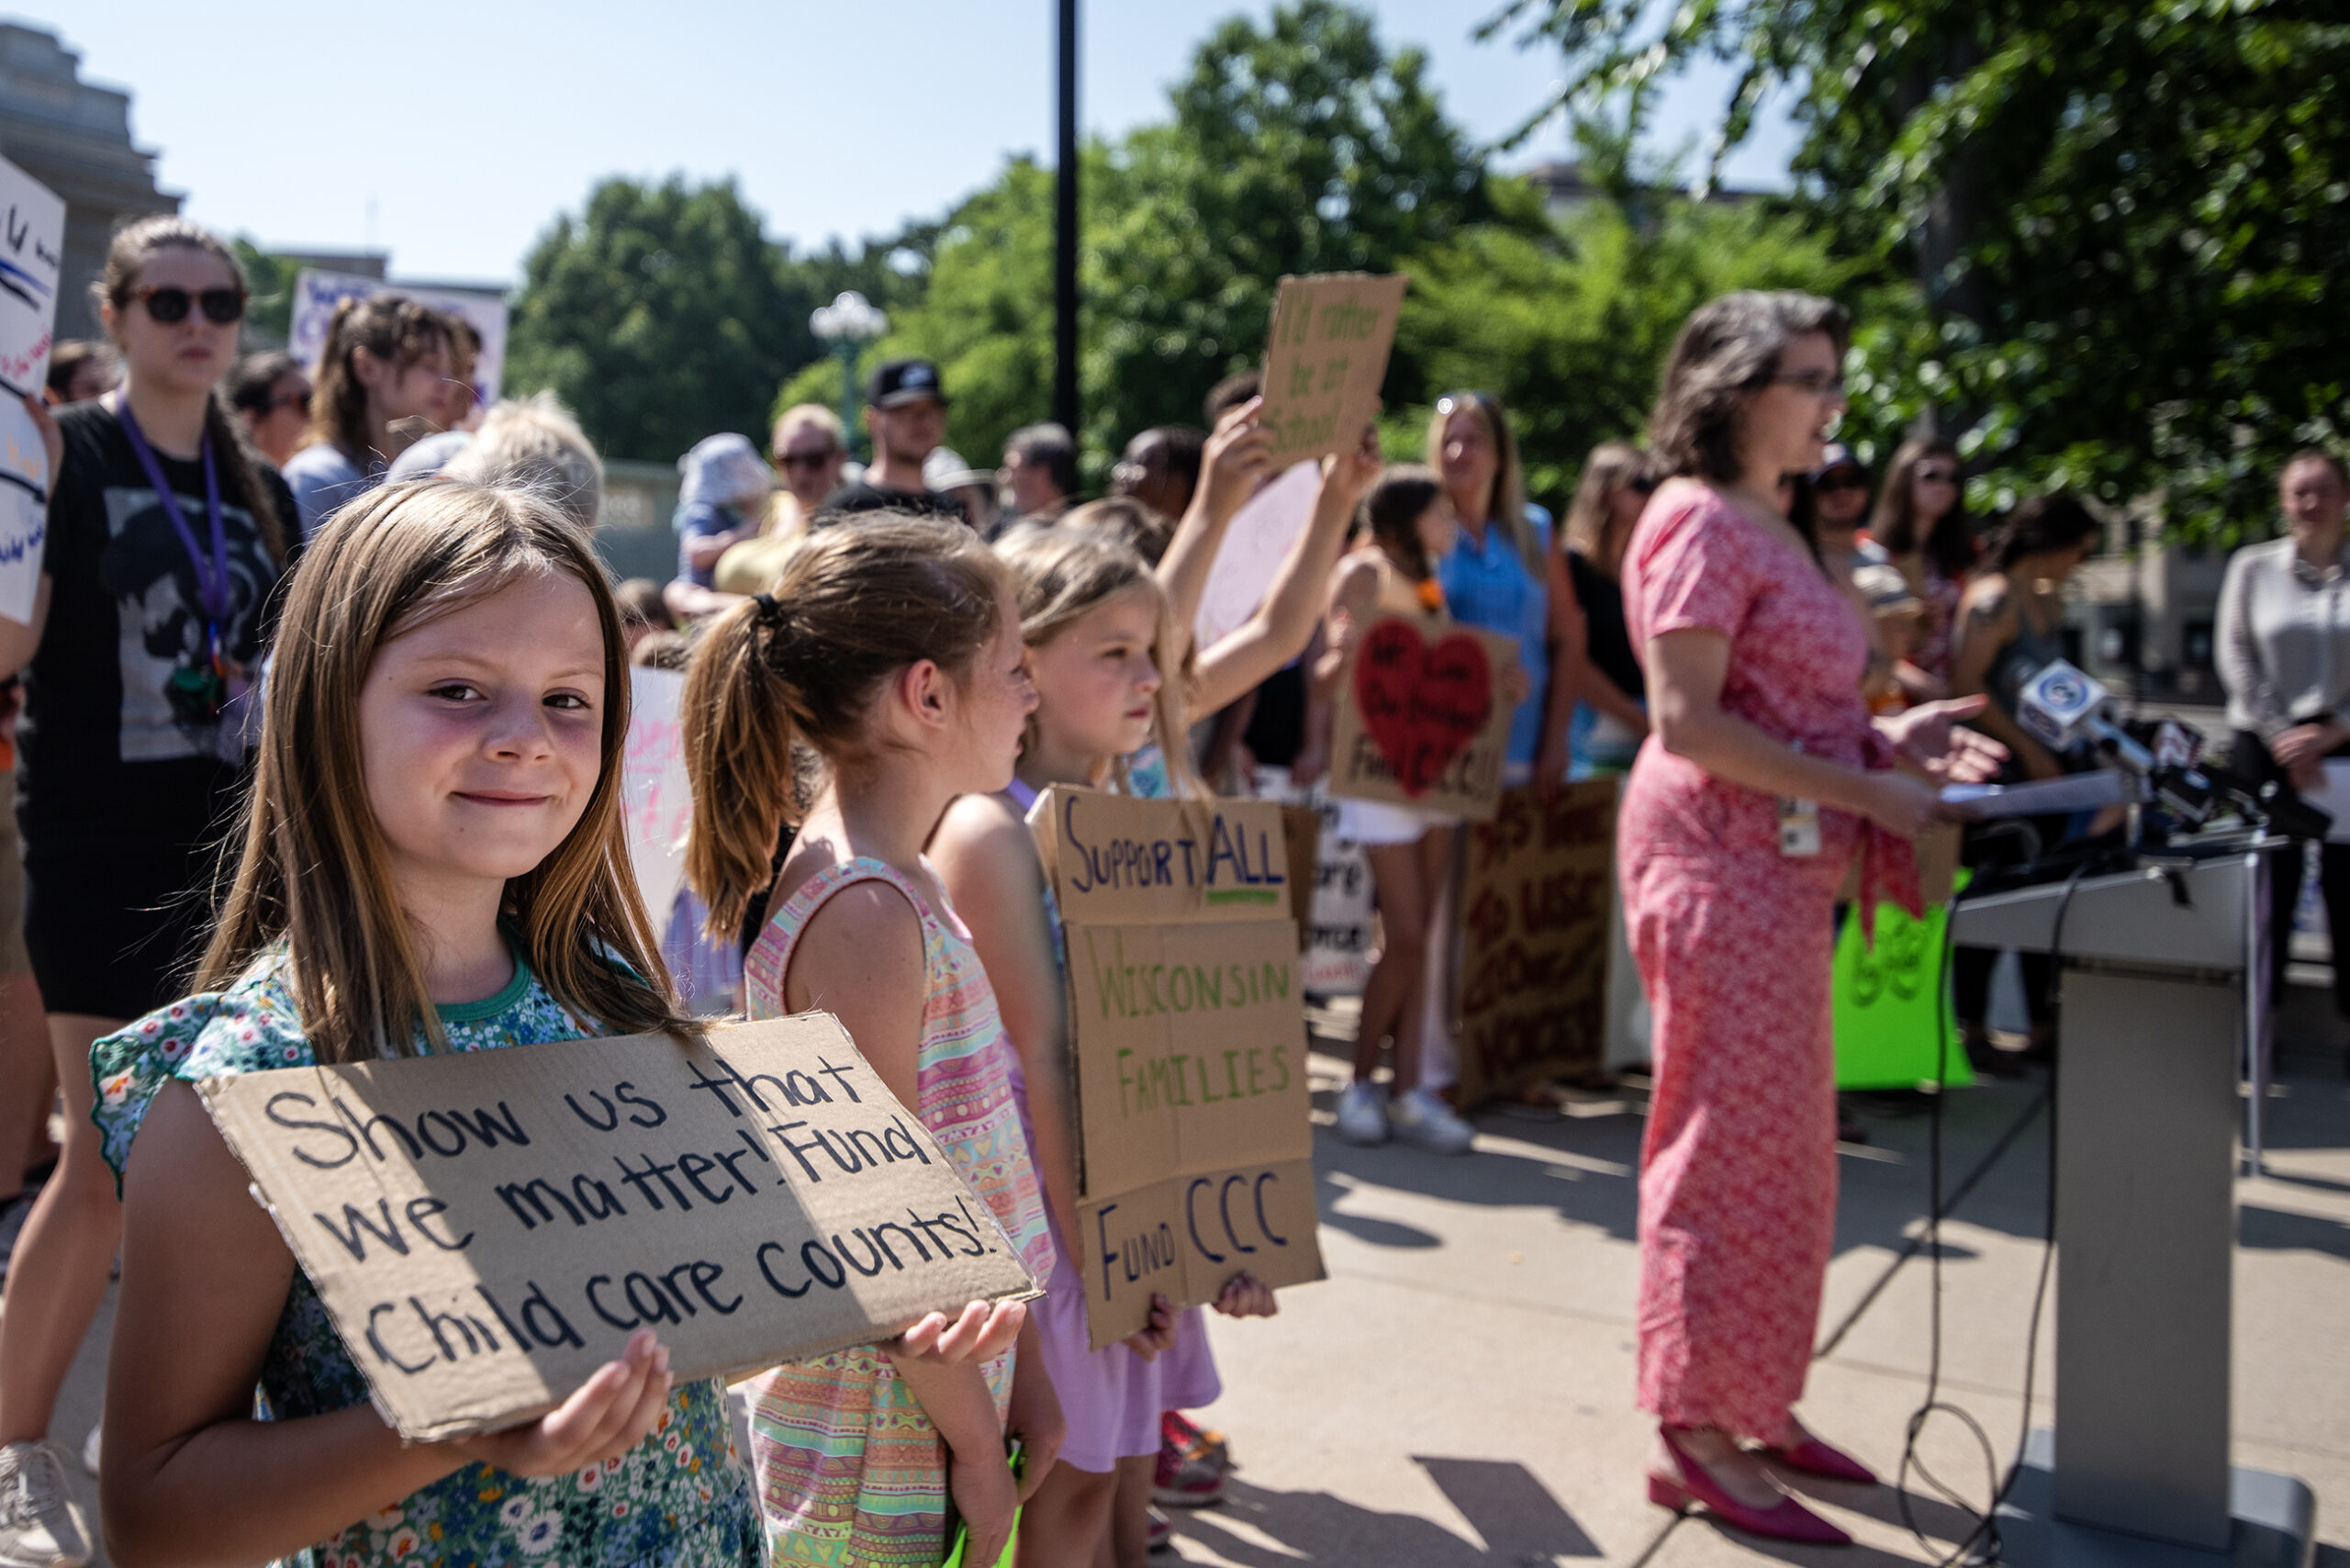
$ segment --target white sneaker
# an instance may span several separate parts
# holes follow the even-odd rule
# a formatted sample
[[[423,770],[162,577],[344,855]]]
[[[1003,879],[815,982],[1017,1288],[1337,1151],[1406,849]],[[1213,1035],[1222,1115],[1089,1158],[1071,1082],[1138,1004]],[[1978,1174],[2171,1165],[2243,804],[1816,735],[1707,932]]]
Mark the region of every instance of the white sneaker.
[[[94,1427],[87,1436],[81,1450],[82,1462],[88,1474],[95,1478],[100,1473],[102,1426]]]
[[[1427,1151],[1452,1155],[1469,1152],[1474,1137],[1474,1129],[1438,1095],[1424,1088],[1415,1087],[1387,1107],[1387,1118],[1396,1137]]]
[[[71,1496],[58,1452],[48,1443],[17,1442],[0,1445],[0,1568],[84,1568],[93,1552],[87,1524]]]
[[[1340,1139],[1351,1144],[1370,1147],[1386,1142],[1389,1135],[1389,1119],[1385,1093],[1373,1082],[1360,1081],[1350,1083],[1339,1095],[1336,1108],[1336,1129]]]

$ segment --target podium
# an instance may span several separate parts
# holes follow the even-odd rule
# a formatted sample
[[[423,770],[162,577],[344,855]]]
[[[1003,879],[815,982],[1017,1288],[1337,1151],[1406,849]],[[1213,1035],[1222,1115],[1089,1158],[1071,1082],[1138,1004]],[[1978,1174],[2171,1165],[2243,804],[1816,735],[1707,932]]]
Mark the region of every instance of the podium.
[[[2231,1466],[2231,1341],[2238,1066],[2246,1036],[2252,938],[2264,918],[2263,854],[2287,841],[2262,839],[2221,856],[1995,893],[1959,904],[1952,927],[1953,943],[2056,953],[2061,976],[2054,1170],[2056,1210],[2055,1428],[2034,1433],[1998,1524],[2013,1568],[2307,1568],[2312,1551],[2314,1496],[2300,1479]]]

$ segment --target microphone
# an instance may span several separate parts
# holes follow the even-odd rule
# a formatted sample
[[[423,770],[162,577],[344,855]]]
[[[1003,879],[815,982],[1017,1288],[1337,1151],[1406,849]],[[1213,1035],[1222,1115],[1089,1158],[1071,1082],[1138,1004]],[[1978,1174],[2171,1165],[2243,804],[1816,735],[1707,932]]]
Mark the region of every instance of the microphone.
[[[2104,686],[2068,662],[2058,658],[2042,666],[2018,692],[2018,716],[2026,729],[2054,751],[2065,753],[2086,744],[2143,775],[2155,770],[2155,756],[2112,721],[2113,701]]]

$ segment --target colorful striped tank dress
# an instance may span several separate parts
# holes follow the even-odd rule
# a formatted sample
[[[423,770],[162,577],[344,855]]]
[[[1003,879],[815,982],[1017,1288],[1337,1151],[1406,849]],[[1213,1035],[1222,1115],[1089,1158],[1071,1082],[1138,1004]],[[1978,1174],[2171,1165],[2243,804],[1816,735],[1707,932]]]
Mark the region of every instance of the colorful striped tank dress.
[[[750,1383],[752,1460],[771,1562],[880,1568],[934,1568],[946,1553],[949,1511],[945,1446],[934,1425],[878,1347],[861,1346],[810,1361],[786,1364],[761,1374]],[[988,1204],[1040,1285],[1050,1278],[1054,1258],[1041,1191],[1019,1115],[1017,1060],[988,979],[958,918],[907,877],[878,858],[858,857],[811,877],[775,910],[744,959],[746,1003],[754,1018],[782,1015],[790,955],[808,922],[831,896],[859,882],[886,881],[905,896],[920,918],[927,974],[915,1111],[962,1175]],[[984,1365],[1001,1417],[1009,1404],[1013,1351]]]

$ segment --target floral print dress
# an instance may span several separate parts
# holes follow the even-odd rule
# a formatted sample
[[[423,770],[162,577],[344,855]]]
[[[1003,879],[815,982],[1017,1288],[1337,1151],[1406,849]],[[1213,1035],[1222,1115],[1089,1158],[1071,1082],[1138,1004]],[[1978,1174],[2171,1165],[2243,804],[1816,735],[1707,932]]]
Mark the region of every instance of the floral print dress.
[[[475,1463],[284,1561],[291,1568],[746,1568],[761,1561],[755,1513],[731,1439],[722,1383],[709,1379],[677,1387],[655,1431],[627,1455],[556,1479],[526,1479]],[[167,1081],[312,1064],[283,957],[263,959],[226,991],[186,997],[97,1042],[92,1051],[95,1124],[105,1157],[120,1178],[141,1120]],[[298,1269],[261,1369],[258,1406],[263,1419],[293,1419],[367,1403],[368,1389],[308,1280]],[[466,1051],[576,1038],[587,1034],[517,956],[514,980],[494,998],[439,1011],[450,1048]]]

